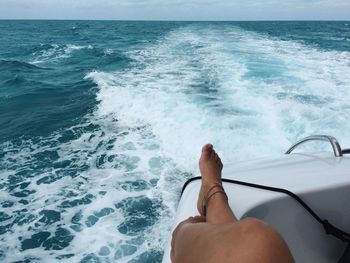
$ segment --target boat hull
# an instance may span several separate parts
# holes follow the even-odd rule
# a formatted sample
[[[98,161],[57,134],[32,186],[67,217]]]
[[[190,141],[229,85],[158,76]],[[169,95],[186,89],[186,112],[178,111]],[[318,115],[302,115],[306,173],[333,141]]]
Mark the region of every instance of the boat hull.
[[[223,178],[238,180],[280,188],[284,188],[295,193],[315,211],[322,219],[326,219],[336,226],[350,233],[350,210],[348,205],[350,201],[350,160],[349,156],[335,157],[321,153],[312,155],[296,154],[285,155],[274,159],[263,159],[226,165],[223,171]],[[322,226],[297,202],[289,196],[283,194],[230,183],[224,183],[224,187],[228,195],[230,206],[239,219],[250,217],[261,219],[275,228],[285,239],[294,257],[296,262],[337,262],[345,250],[346,244],[334,237],[326,234]],[[200,186],[200,179],[188,184],[180,200],[175,221],[175,226],[184,219],[198,214],[195,200],[197,199]],[[169,257],[170,249],[169,244],[164,255],[163,263],[171,262]]]

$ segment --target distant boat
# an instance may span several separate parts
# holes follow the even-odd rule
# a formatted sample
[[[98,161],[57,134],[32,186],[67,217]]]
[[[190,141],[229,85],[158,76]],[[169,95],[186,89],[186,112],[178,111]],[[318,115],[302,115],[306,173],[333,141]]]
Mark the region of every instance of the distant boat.
[[[342,150],[338,142],[334,137],[323,135],[308,136],[294,145],[283,156],[273,159],[258,159],[225,165],[222,176],[223,184],[228,196],[230,206],[238,218],[253,217],[263,220],[279,231],[286,241],[296,262],[315,262],[319,263],[350,262],[346,256],[350,255],[349,235],[350,229],[350,156],[345,155],[350,153],[350,149]],[[189,217],[198,214],[196,203],[200,187],[200,177],[194,177],[185,183],[178,208],[174,227],[181,221]],[[330,142],[335,156],[325,152],[319,152],[310,154],[300,153],[292,153],[299,145],[312,140],[320,140]],[[170,263],[170,240],[164,255],[163,263]],[[339,261],[342,257],[344,261]]]

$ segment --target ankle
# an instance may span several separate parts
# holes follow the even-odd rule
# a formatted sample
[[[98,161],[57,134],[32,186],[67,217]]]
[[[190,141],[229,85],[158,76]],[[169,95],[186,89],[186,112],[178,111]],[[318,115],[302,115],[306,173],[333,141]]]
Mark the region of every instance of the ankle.
[[[206,182],[202,182],[202,186],[204,190],[205,189],[207,197],[210,193],[211,192],[217,190],[219,188],[223,189],[222,184],[221,182],[209,182],[211,183]]]
[[[212,209],[216,207],[220,207],[227,204],[228,206],[228,198],[225,192],[217,192],[216,194],[212,195],[208,202],[207,203],[207,210]]]
[[[221,198],[221,203],[223,201],[227,203],[228,202],[228,198],[225,192],[223,187],[219,184],[214,184],[216,185],[212,185],[207,192],[205,198],[204,197],[202,206],[204,215],[206,215],[208,210],[208,207],[212,200],[212,199],[216,200],[214,199],[220,200]],[[222,200],[222,197],[223,198],[225,199]]]

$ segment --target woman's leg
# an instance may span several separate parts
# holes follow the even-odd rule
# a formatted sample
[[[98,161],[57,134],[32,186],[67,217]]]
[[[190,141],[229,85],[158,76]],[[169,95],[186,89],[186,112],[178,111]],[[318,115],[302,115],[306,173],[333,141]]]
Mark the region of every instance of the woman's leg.
[[[221,173],[223,166],[220,158],[213,148],[212,144],[208,144],[203,146],[201,156],[199,162],[200,171],[202,176],[202,183],[197,206],[200,214],[202,215],[206,214],[206,222],[213,224],[222,224],[232,222],[236,222],[237,220],[234,214],[229,206],[228,201],[226,195],[220,192],[211,196],[206,208],[203,207],[203,203],[207,197],[208,191],[210,190],[210,194],[221,190],[222,183],[221,178]],[[206,211],[202,210],[206,209]]]
[[[194,262],[208,263],[215,262],[223,263],[228,262],[256,262],[283,263],[293,262],[292,256],[283,238],[274,230],[266,224],[256,219],[244,219],[238,221],[229,206],[226,196],[221,192],[221,171],[223,166],[219,157],[214,150],[212,145],[208,144],[203,147],[199,165],[202,176],[202,184],[198,202],[198,210],[201,216],[187,219],[177,226],[173,234],[171,258],[173,262],[189,263]],[[208,198],[208,191],[210,191],[209,195],[215,192],[219,192],[211,196],[204,209],[202,205],[205,198]],[[206,213],[206,218],[202,215]]]

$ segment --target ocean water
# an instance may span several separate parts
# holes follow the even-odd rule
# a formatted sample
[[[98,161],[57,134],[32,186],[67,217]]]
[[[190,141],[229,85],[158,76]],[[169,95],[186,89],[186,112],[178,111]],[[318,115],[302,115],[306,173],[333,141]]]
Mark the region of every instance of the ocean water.
[[[104,21],[0,21],[0,262],[160,262],[172,225],[180,190],[186,179],[198,174],[197,164],[201,146],[208,142],[213,143],[222,157],[224,164],[260,157],[281,155],[294,141],[311,134],[327,134],[335,136],[343,146],[350,146],[350,22],[128,22]]]

